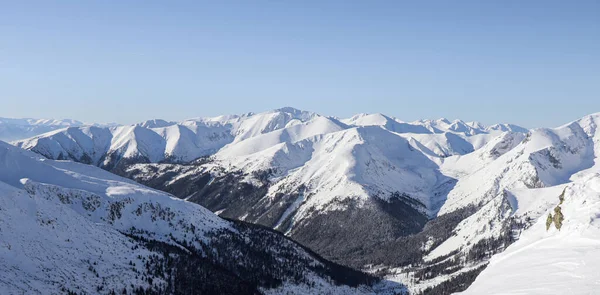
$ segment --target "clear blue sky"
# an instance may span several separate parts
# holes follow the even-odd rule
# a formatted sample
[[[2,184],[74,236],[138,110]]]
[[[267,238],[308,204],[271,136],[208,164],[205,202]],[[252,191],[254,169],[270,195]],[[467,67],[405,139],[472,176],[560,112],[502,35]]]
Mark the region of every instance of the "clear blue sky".
[[[592,112],[600,112],[600,1],[296,1],[288,0],[250,1],[0,1],[0,117],[72,118],[85,121],[130,123],[151,118],[178,120],[193,117],[267,110],[287,106],[343,117],[360,112],[380,112],[407,120],[442,117],[481,121],[485,123],[510,122],[530,127],[559,125]]]

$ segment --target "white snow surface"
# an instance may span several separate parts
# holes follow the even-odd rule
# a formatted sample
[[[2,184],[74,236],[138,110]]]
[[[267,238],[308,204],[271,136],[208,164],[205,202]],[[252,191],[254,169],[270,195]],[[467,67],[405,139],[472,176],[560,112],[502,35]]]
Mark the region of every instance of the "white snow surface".
[[[530,164],[538,171],[540,185],[547,188],[529,189],[514,185],[508,195],[515,215],[528,216],[535,221],[533,225],[522,233],[520,239],[501,253],[492,258],[490,264],[464,294],[567,294],[595,294],[600,283],[600,273],[597,266],[600,262],[600,166],[598,158],[600,154],[600,112],[557,128],[536,130],[518,151],[529,155]],[[548,214],[555,214],[554,209],[559,205],[565,221],[559,231],[553,224],[547,231],[546,222]],[[558,196],[564,192],[564,200],[561,204]]]
[[[439,210],[438,216],[471,205],[481,206],[477,213],[462,221],[455,230],[455,235],[430,252],[426,259],[433,259],[447,254],[455,250],[468,251],[474,244],[483,239],[498,236],[502,227],[502,223],[510,216],[537,218],[544,207],[545,197],[530,197],[537,192],[551,192],[558,196],[564,185],[599,169],[597,156],[600,151],[600,133],[596,126],[600,119],[600,114],[594,114],[554,129],[543,128],[534,130],[522,140],[523,134],[506,133],[475,152],[464,156],[455,156],[443,159],[440,169],[443,174],[457,178],[458,181]]]
[[[129,261],[140,262],[136,255],[149,255],[145,252],[139,253],[132,250],[133,242],[120,233],[128,231],[131,227],[148,232],[150,238],[169,241],[171,235],[183,240],[186,226],[195,225],[197,237],[202,239],[204,233],[214,229],[229,227],[229,223],[221,219],[206,209],[145,187],[95,167],[71,162],[48,160],[35,154],[0,142],[0,270],[0,289],[7,294],[16,293],[40,294],[61,293],[57,288],[61,285],[90,293],[96,293],[95,286],[104,284],[108,286],[147,286],[146,282],[135,278],[135,273],[130,270]],[[98,268],[99,273],[105,274],[103,279],[87,271],[90,266]],[[113,214],[118,206],[120,217]]]
[[[174,161],[188,162],[203,156],[211,155],[228,144],[243,140],[315,119],[318,115],[311,113],[286,108],[259,114],[248,114],[240,116],[224,116],[212,118],[203,118],[187,120],[179,123],[169,122],[162,120],[151,120],[130,126],[66,128],[15,142],[17,146],[35,151],[53,159],[64,158],[79,160],[85,155],[90,158],[89,163],[100,166],[110,160],[105,154],[118,158],[143,158],[151,162],[158,162],[167,159]],[[299,130],[297,134],[302,135],[303,130]]]
[[[600,263],[600,174],[594,173],[565,186],[564,202],[560,205],[564,218],[563,225],[559,231],[553,224],[547,231],[546,226],[546,218],[549,213],[555,214],[552,209],[560,203],[556,194],[550,194],[554,202],[537,220],[532,227],[524,232],[519,240],[510,246],[503,252],[494,256],[487,267],[467,290],[460,294],[596,294],[600,283],[600,272],[597,267]],[[545,198],[549,194],[540,193]]]
[[[595,294],[600,283],[600,273],[597,266],[600,248],[600,231],[598,219],[600,215],[600,166],[598,158],[600,154],[600,114],[593,114],[557,128],[544,128],[533,130],[528,134],[509,131],[503,133],[472,153],[442,158],[437,161],[441,174],[458,179],[437,215],[442,215],[470,205],[477,205],[475,213],[461,221],[453,231],[452,236],[430,251],[424,259],[430,261],[449,255],[455,251],[466,254],[478,242],[499,237],[510,218],[532,225],[523,229],[514,229],[510,232],[518,240],[501,253],[493,256],[489,265],[464,294]],[[554,208],[560,205],[565,218],[560,231],[552,225],[546,232],[546,220],[549,213],[554,214]],[[409,285],[409,290],[417,292],[450,278],[448,274]],[[391,275],[387,279],[403,282],[412,282],[411,273],[403,273],[400,268],[397,274]],[[476,264],[466,263],[464,270],[481,265],[486,261]],[[564,191],[564,204],[560,203],[559,197]]]
[[[132,270],[131,262],[135,265],[143,265],[143,259],[154,253],[143,248],[137,249],[136,242],[122,234],[134,227],[137,235],[171,244],[173,238],[193,244],[207,239],[205,234],[216,229],[234,230],[229,223],[201,206],[175,198],[165,193],[148,188],[93,166],[66,161],[48,160],[34,153],[0,142],[0,294],[63,294],[61,287],[89,294],[97,294],[96,286],[104,286],[105,293],[112,289],[120,290],[124,287],[134,286],[148,287],[148,282]],[[288,294],[300,294],[310,292],[333,294],[356,293],[372,293],[371,289],[357,289],[336,285],[309,272],[308,275],[315,277],[314,286],[296,285],[286,282],[276,290]],[[160,284],[160,279],[155,278],[154,284]]]

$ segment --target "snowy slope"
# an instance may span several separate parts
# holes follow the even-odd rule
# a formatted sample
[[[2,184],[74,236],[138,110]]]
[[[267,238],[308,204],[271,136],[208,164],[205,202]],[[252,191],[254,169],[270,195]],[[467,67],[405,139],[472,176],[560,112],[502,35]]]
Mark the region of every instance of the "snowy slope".
[[[393,132],[402,133],[415,133],[419,134],[424,133],[434,133],[429,130],[423,126],[403,122],[395,118],[392,118],[379,113],[375,114],[364,114],[358,114],[350,118],[341,120],[344,123],[353,126],[379,126]]]
[[[158,162],[162,161],[181,162],[188,162],[203,156],[211,155],[228,144],[241,141],[257,136],[314,120],[322,119],[318,115],[289,108],[278,110],[257,114],[248,114],[240,116],[225,116],[213,118],[204,118],[188,120],[178,123],[161,120],[151,120],[130,126],[107,127],[103,128],[93,127],[69,128],[59,130],[16,142],[17,146],[34,151],[53,159],[68,159],[92,164],[109,169],[117,167],[121,161],[128,162]],[[321,130],[317,127],[312,131],[305,131],[311,134],[317,133]],[[303,131],[298,129],[297,133],[301,135]]]
[[[187,272],[196,268],[200,276],[207,275],[211,281],[193,283],[198,289],[214,287],[226,293],[253,293],[252,288],[259,287],[268,293],[271,286],[282,292],[301,294],[306,292],[343,293],[369,293],[371,289],[365,286],[355,288],[339,285],[343,280],[331,278],[330,263],[312,255],[293,243],[271,233],[238,225],[221,219],[209,211],[197,205],[180,200],[161,192],[153,190],[94,167],[70,162],[52,161],[0,142],[0,290],[7,294],[15,293],[44,294],[71,291],[90,293],[106,293],[126,289],[129,293],[139,288],[170,293],[193,279],[195,274]],[[276,278],[285,284],[266,285],[244,278],[246,270],[253,273],[252,277]],[[177,269],[160,271],[166,264],[166,259],[171,259],[171,266],[187,260],[186,273],[178,273]],[[272,274],[265,271],[275,266],[268,266],[269,259],[279,260]],[[211,253],[224,247],[231,249],[216,256]],[[264,245],[254,241],[258,237]],[[257,257],[268,257],[260,262]],[[254,256],[250,253],[259,253],[263,256]],[[241,257],[237,253],[248,252]],[[252,270],[256,266],[263,270]]]
[[[335,199],[348,197],[365,198],[376,195],[386,200],[395,192],[402,192],[429,206],[431,190],[437,184],[448,180],[437,172],[436,165],[418,151],[412,149],[407,140],[395,134],[379,128],[371,127],[358,127],[308,139],[292,145],[292,149],[313,151],[302,162],[287,166],[283,165],[275,166],[280,169],[285,167],[282,178],[278,179],[270,189],[271,193],[282,192],[281,186],[291,190],[296,190],[301,184],[305,189],[305,193],[311,195],[305,203],[306,210],[321,209]],[[258,159],[269,159],[265,155],[261,155]]]
[[[504,252],[493,257],[487,267],[464,294],[595,294],[600,283],[600,274],[598,267],[600,260],[600,174],[594,173],[566,186],[564,192],[564,201],[561,205],[557,194],[551,194],[552,203],[530,228],[524,232],[519,240],[507,248]],[[553,223],[547,230],[546,223],[548,214],[555,214],[554,210],[555,206],[560,206],[564,219],[560,231]],[[543,194],[545,199],[549,194]]]
[[[440,170],[444,175],[458,178],[456,185],[449,193],[446,201],[437,215],[442,216],[468,208],[471,213],[460,221],[454,228],[451,236],[442,240],[430,240],[434,246],[424,255],[424,260],[436,264],[459,260],[465,271],[485,265],[486,257],[523,243],[518,237],[522,234],[524,240],[530,231],[535,232],[540,222],[545,224],[547,214],[558,204],[558,197],[565,188],[568,195],[570,189],[594,184],[599,168],[597,156],[600,151],[600,133],[597,127],[600,120],[600,114],[594,114],[554,129],[545,128],[534,130],[525,137],[521,134],[507,132],[470,154],[445,158],[441,161]],[[414,291],[422,291],[426,287],[446,281],[458,280],[455,284],[462,281],[459,275],[450,275],[442,274],[433,279],[421,281],[410,288]],[[515,294],[517,289],[500,288],[501,281],[512,280],[512,277],[502,276],[494,287],[498,294]],[[520,293],[529,293],[545,294],[540,289],[531,289]],[[473,294],[479,294],[488,287],[475,288]],[[512,260],[512,266],[518,269],[519,260]],[[405,274],[395,278],[407,280],[411,278]],[[499,273],[490,271],[490,278]],[[568,246],[557,246],[555,251]],[[540,268],[547,264],[537,262]],[[527,278],[525,270],[520,276]],[[543,257],[527,252],[533,257]],[[518,240],[513,246],[509,246],[514,240]],[[523,287],[528,280],[522,279]],[[593,199],[580,201],[586,203]],[[571,250],[563,249],[566,253]]]
[[[450,121],[444,118],[441,118],[436,120],[430,120],[428,119],[411,122],[412,125],[418,125],[424,127],[433,133],[441,133],[448,132],[459,133],[465,135],[473,135],[485,133],[502,132],[508,132],[506,131],[525,133],[529,130],[513,124],[495,124],[490,126],[486,126],[478,122],[466,122],[459,120]]]
[[[474,151],[474,144],[480,149],[488,141],[496,141],[487,153],[500,153],[512,147],[504,147],[500,138],[507,136],[502,132],[486,133],[484,125],[471,123],[478,127],[477,135],[455,133],[449,129],[433,133],[420,125],[413,125],[379,114],[360,114],[348,119],[337,121],[330,118],[320,117],[309,122],[282,129],[228,145],[214,155],[215,162],[210,165],[229,170],[240,170],[247,175],[262,171],[271,171],[272,179],[265,197],[263,206],[280,206],[279,194],[294,194],[302,190],[302,197],[293,202],[277,223],[269,225],[284,231],[290,231],[296,221],[300,220],[309,212],[322,212],[326,206],[333,210],[340,208],[338,204],[349,198],[359,200],[376,196],[388,202],[393,194],[403,195],[418,202],[412,204],[416,209],[429,216],[434,216],[438,211],[453,180],[439,172],[439,165],[448,154],[465,154]],[[515,145],[525,137],[523,133],[511,133],[514,139],[510,144]],[[294,222],[282,229],[282,220],[294,215]],[[437,150],[433,151],[426,146],[436,146]],[[248,215],[243,220],[254,221]]]
[[[464,155],[473,152],[486,144],[487,142],[505,132],[526,133],[529,131],[513,124],[497,124],[487,127],[478,122],[464,122],[460,120],[455,120],[452,122],[444,118],[436,120],[421,120],[408,123],[381,114],[359,114],[349,118],[340,121],[352,126],[380,126],[385,129],[400,134],[404,137],[414,139],[419,148],[425,153],[429,154],[435,157],[446,157],[454,155]]]
[[[593,114],[555,129],[543,129],[526,144],[532,145],[529,150],[540,149],[531,157],[539,172],[540,178],[547,188],[534,190],[529,189],[513,190],[511,194],[515,215],[532,218],[532,226],[523,232],[520,239],[502,253],[495,256],[487,267],[466,294],[477,294],[486,289],[491,294],[545,294],[549,293],[594,294],[600,281],[597,269],[600,241],[600,227],[598,221],[600,190],[600,164],[597,157],[600,153],[600,114]],[[559,230],[554,221],[547,227],[548,215],[556,215],[557,207],[563,217],[562,226]],[[511,280],[511,284],[503,286],[501,281]],[[551,163],[543,162],[542,156],[548,157]]]
[[[520,142],[521,134],[517,138],[507,133],[501,143],[492,142],[481,152],[501,155],[480,169],[473,171],[467,176],[460,179],[455,188],[449,195],[441,213],[449,212],[458,207],[463,207],[469,204],[476,204],[482,202],[486,202],[504,189],[527,188],[550,186],[568,182],[570,177],[575,173],[592,167],[596,160],[594,156],[598,154],[600,136],[596,127],[596,122],[600,122],[600,114],[588,116],[569,124],[553,129],[536,129]],[[477,167],[477,162],[481,162],[482,156],[475,154],[456,158],[446,162],[441,167],[442,171],[454,170],[458,167],[472,166]]]
[[[500,237],[506,231],[507,221],[520,208],[514,194],[539,188],[559,186],[572,180],[572,176],[594,168],[600,145],[600,137],[596,126],[600,116],[595,114],[554,129],[541,128],[533,131],[524,140],[520,141],[522,135],[518,134],[508,133],[472,154],[447,158],[441,166],[442,173],[460,178],[455,187],[450,191],[444,204],[439,211],[440,215],[470,206],[479,208],[477,212],[460,223],[455,230],[456,235],[445,241],[428,255],[428,260],[443,256],[457,250],[466,252],[479,241]],[[526,211],[520,210],[518,216],[531,214]]]

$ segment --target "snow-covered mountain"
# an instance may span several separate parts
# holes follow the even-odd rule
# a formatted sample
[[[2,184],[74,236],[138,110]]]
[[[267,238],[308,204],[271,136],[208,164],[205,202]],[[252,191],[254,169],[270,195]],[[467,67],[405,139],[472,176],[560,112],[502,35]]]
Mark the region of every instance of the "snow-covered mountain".
[[[428,217],[435,216],[455,180],[440,173],[437,163],[446,156],[468,154],[504,132],[487,129],[482,124],[457,122],[445,124],[446,120],[407,123],[380,114],[360,115],[341,120],[291,108],[284,108],[269,112],[188,120],[178,123],[153,120],[134,125],[109,128],[85,127],[60,130],[17,142],[17,146],[34,151],[52,159],[69,159],[99,166],[150,185],[166,175],[180,174],[175,178],[154,186],[200,204],[226,217],[264,225],[284,232],[321,253],[325,251],[338,254],[327,256],[337,260],[363,247],[360,243],[374,235],[373,244],[420,231]],[[332,232],[338,234],[338,224],[322,225],[313,221],[350,207],[356,210],[343,210],[344,214],[352,214],[366,219],[362,235],[342,234],[350,240],[347,247],[331,249],[331,243],[322,241],[323,237],[313,235],[316,226],[322,229],[330,227]],[[210,155],[209,163],[198,165],[139,165],[143,163],[186,163]],[[213,185],[208,191],[202,188],[209,182]],[[382,210],[391,206],[396,210]],[[163,174],[151,172],[159,169]],[[245,201],[238,200],[244,194]]]
[[[411,291],[432,294],[445,294],[464,290],[482,270],[494,277],[494,259],[487,270],[483,270],[494,254],[525,246],[550,236],[535,234],[538,222],[545,224],[548,213],[555,215],[558,197],[567,186],[566,197],[577,186],[588,187],[582,195],[594,195],[594,190],[588,188],[598,170],[597,158],[600,153],[599,114],[591,115],[557,128],[528,130],[509,124],[485,125],[475,122],[452,121],[444,119],[407,122],[380,114],[360,114],[347,119],[339,119],[288,108],[262,113],[194,119],[176,123],[154,120],[135,125],[115,128],[68,128],[14,143],[53,159],[69,159],[99,166],[205,207],[221,216],[267,226],[283,233],[331,260],[382,275],[406,285]],[[583,206],[571,210],[588,210],[590,218],[595,218],[593,208]],[[530,231],[535,239],[524,242]]]
[[[188,162],[203,156],[211,155],[228,144],[239,142],[257,135],[267,133],[298,124],[306,123],[318,115],[312,113],[284,109],[257,115],[249,114],[238,116],[227,116],[193,119],[177,123],[160,120],[151,120],[130,126],[98,127],[92,126],[67,128],[48,133],[18,142],[17,145],[26,149],[32,150],[52,159],[68,159],[95,165],[108,169],[114,169],[132,162],[143,162],[154,163],[163,161],[174,162]],[[312,133],[323,131],[318,129]]]
[[[97,127],[108,127],[119,126],[115,123],[102,124],[96,123],[84,123],[76,120],[66,119],[59,120],[53,119],[11,118],[0,118],[0,140],[8,142],[25,139],[53,131],[70,127],[94,126]]]
[[[520,137],[506,136],[499,141],[489,142],[488,146],[468,155],[446,158],[440,166],[441,172],[460,178],[438,214],[442,215],[469,207],[477,208],[471,216],[465,218],[455,227],[453,236],[438,244],[424,259],[431,261],[439,260],[443,263],[455,260],[490,256],[490,249],[502,250],[515,239],[523,237],[495,258],[474,285],[471,294],[480,294],[484,289],[488,293],[506,294],[521,293],[534,294],[557,293],[565,292],[583,294],[590,293],[589,282],[599,281],[600,276],[590,274],[585,267],[589,260],[582,261],[576,254],[595,255],[594,247],[573,251],[568,245],[577,246],[579,236],[593,245],[600,243],[595,219],[599,211],[594,204],[599,196],[597,187],[600,165],[598,158],[600,151],[600,114],[593,114],[563,126],[552,129],[544,128],[533,130],[521,142]],[[582,289],[574,288],[572,279],[558,280],[559,271],[548,276],[539,272],[544,268],[554,273],[552,261],[569,263],[572,259],[577,259],[581,265],[581,274],[586,273]],[[556,215],[561,215],[561,223],[570,227],[550,226],[547,230],[548,215]],[[518,277],[520,283],[499,288],[502,283]],[[541,258],[548,254],[557,253],[564,250],[564,256]],[[482,263],[471,263],[472,268]],[[462,259],[456,253],[464,253]]]
[[[237,294],[302,294],[311,293],[366,294],[375,292],[371,285],[376,280],[364,274],[326,261],[279,234],[250,225],[226,221],[198,205],[180,200],[162,192],[148,188],[95,167],[71,162],[48,160],[32,153],[0,142],[0,294],[107,294],[114,292],[121,294]],[[402,286],[389,284],[378,284],[391,291]]]
[[[83,126],[84,123],[74,120],[35,119],[27,118],[23,119],[5,118],[0,118],[0,140],[5,141],[11,141],[23,139],[31,137],[51,131],[61,129],[67,127],[74,127]]]
[[[150,120],[129,126],[99,127],[90,126],[65,128],[16,142],[18,146],[35,151],[49,158],[56,159],[69,159],[99,166],[110,170],[118,166],[121,161],[125,164],[132,162],[188,162],[203,156],[213,155],[225,148],[233,150],[238,154],[251,154],[284,143],[294,143],[310,137],[365,126],[379,126],[390,132],[402,134],[415,139],[431,153],[442,156],[468,153],[481,146],[492,137],[505,130],[523,130],[511,125],[495,125],[500,127],[491,130],[478,123],[473,128],[461,121],[456,121],[452,124],[432,124],[430,120],[407,123],[378,114],[355,116],[349,119],[341,120],[291,108],[284,108],[257,114],[251,113],[240,115],[192,119],[181,122],[170,122],[162,120]],[[243,142],[250,139],[254,141]]]

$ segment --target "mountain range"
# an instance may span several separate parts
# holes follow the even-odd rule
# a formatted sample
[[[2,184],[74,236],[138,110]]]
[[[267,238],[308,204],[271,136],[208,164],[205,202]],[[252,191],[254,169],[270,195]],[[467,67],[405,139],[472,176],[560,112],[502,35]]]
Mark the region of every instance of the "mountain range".
[[[283,108],[268,112],[194,119],[177,122],[151,120],[128,126],[70,126],[12,142],[15,147],[4,147],[73,176],[83,169],[100,174],[118,188],[122,182],[136,189],[169,196],[165,208],[198,208],[203,214],[228,226],[249,228],[245,236],[273,235],[278,242],[253,251],[265,251],[283,243],[329,266],[315,272],[321,283],[309,292],[404,292],[434,294],[465,293],[545,293],[550,290],[570,290],[576,285],[581,293],[589,291],[600,278],[593,266],[600,242],[597,201],[599,195],[600,114],[593,114],[556,128],[527,129],[511,124],[485,126],[481,123],[442,119],[407,122],[381,114],[360,114],[344,120],[290,108]],[[132,223],[119,223],[113,236],[164,242],[164,234],[182,229],[170,228],[157,232],[153,222],[147,221],[133,232],[148,231],[136,236],[127,231]],[[40,195],[27,188],[36,183],[82,189],[67,182],[28,180],[37,168],[32,168],[5,182],[19,194]],[[307,278],[289,282],[278,276],[280,290],[305,290],[313,283]],[[93,193],[112,200],[110,185],[103,185],[101,189],[84,187],[82,193]],[[348,286],[336,287],[333,269],[342,269],[354,280],[338,282]],[[145,193],[130,192],[126,199],[139,208]],[[245,282],[262,292],[270,289],[266,285],[250,280]],[[215,247],[205,237],[198,249]],[[108,218],[91,214],[91,223]],[[51,160],[46,160],[17,148],[28,150]],[[78,206],[74,212],[88,218]],[[126,180],[96,167],[135,181]],[[236,235],[229,234],[231,240],[240,240]],[[127,218],[127,222],[137,222],[135,217]],[[18,275],[26,278],[27,270]],[[372,277],[382,278],[376,284]],[[179,235],[173,239],[181,244]]]
[[[79,127],[87,125],[104,127],[109,126],[117,126],[117,124],[87,124],[76,120],[66,119],[59,120],[55,119],[40,119],[24,118],[20,119],[12,118],[0,118],[0,140],[5,141],[11,141],[23,139],[31,137],[52,131],[69,127]]]

